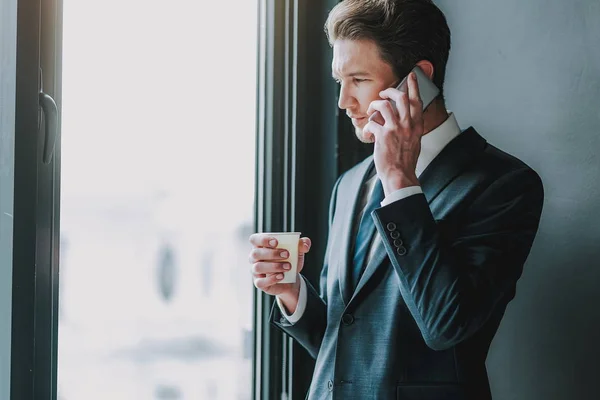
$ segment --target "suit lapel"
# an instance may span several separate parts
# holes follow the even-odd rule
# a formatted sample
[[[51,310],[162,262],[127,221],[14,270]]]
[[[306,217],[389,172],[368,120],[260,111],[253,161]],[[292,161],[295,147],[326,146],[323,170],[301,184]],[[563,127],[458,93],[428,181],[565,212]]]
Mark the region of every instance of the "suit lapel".
[[[484,149],[487,143],[486,140],[477,133],[474,128],[470,127],[464,131],[448,144],[423,172],[419,179],[423,192],[430,204],[454,178],[464,171]]]
[[[442,192],[444,188],[470,164],[480,153],[484,149],[487,142],[471,127],[464,131],[448,144],[423,172],[419,179],[424,194],[429,204]],[[368,264],[364,272],[350,301],[353,301],[376,272],[384,263],[387,258],[387,253],[382,240],[380,240],[373,257]]]
[[[343,250],[341,265],[338,269],[339,277],[340,291],[345,304],[348,303],[352,295],[349,272],[351,267],[351,252],[353,248],[354,239],[352,236],[354,218],[357,212],[357,208],[365,181],[374,165],[372,155],[362,162],[349,178],[350,180],[349,185],[344,192],[346,200],[344,210],[341,214],[345,218],[341,227],[341,231],[343,235],[341,246]]]

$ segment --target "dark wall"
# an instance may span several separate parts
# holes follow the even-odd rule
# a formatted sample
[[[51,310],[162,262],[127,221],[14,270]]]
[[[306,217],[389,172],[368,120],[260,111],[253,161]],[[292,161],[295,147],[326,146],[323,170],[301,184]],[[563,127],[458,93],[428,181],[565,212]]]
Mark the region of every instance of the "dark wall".
[[[438,4],[446,14],[453,36],[453,46],[448,67],[446,94],[448,108],[455,112],[462,128],[473,126],[491,143],[521,158],[542,176],[546,193],[544,211],[539,233],[517,289],[517,296],[509,306],[487,361],[494,398],[500,400],[518,399],[539,400],[598,399],[600,371],[600,2],[596,0],[476,0],[437,0]]]

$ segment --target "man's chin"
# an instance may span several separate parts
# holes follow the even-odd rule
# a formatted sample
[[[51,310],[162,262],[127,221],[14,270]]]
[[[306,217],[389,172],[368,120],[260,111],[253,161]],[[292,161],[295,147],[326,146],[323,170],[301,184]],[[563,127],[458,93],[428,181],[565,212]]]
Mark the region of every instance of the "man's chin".
[[[374,138],[370,134],[368,138],[361,127],[355,127],[355,134],[358,140],[363,143],[368,144],[374,143]]]

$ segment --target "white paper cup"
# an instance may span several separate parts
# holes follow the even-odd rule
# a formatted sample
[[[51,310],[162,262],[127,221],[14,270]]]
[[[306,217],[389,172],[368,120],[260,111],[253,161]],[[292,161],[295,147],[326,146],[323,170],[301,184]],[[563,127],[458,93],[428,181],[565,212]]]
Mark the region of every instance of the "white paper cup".
[[[284,278],[277,283],[296,283],[298,256],[298,249],[301,232],[276,232],[274,233],[265,233],[278,241],[277,249],[288,250],[289,256],[286,260],[280,261],[282,262],[286,261],[291,265],[291,269],[285,272],[284,273]]]

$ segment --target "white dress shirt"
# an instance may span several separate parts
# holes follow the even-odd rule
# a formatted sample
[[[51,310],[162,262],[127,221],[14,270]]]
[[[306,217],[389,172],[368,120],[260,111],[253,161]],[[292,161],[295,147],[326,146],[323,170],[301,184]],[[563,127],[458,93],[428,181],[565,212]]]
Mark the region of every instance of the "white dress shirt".
[[[449,111],[449,116],[442,124],[422,137],[421,142],[421,152],[417,161],[416,172],[418,178],[422,173],[444,148],[451,141],[461,133],[460,128],[453,113]],[[300,280],[300,290],[297,307],[294,313],[289,315],[278,297],[277,302],[282,314],[292,324],[296,323],[302,316],[305,310],[307,301],[307,293],[306,284],[303,276]],[[385,206],[413,195],[422,193],[421,186],[410,186],[393,192],[384,198],[380,205]],[[360,221],[364,208],[374,187],[377,178],[376,174],[365,182],[361,201],[357,208],[360,212],[354,219]],[[371,259],[378,244],[381,240],[380,236],[376,233],[371,244],[367,262]],[[355,223],[355,230],[358,228]]]

